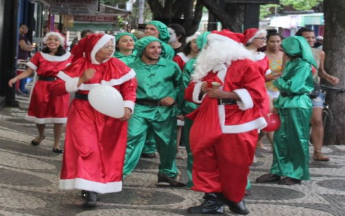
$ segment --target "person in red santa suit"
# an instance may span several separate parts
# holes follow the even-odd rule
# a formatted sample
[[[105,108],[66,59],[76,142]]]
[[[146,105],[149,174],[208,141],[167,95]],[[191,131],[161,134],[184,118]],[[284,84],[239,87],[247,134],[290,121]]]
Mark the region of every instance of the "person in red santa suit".
[[[131,116],[133,110],[136,97],[136,88],[137,84],[134,71],[128,67],[121,61],[112,57],[115,50],[115,40],[114,36],[102,34],[93,34],[79,41],[76,48],[75,56],[77,60],[64,70],[58,74],[59,80],[56,81],[52,87],[52,94],[59,95],[64,95],[70,93],[75,92],[75,97],[70,106],[66,131],[63,162],[60,178],[59,187],[64,190],[75,189],[79,189],[83,190],[83,197],[86,199],[84,205],[88,207],[92,207],[96,206],[97,200],[97,193],[107,193],[118,192],[122,190],[122,172],[127,141],[127,121]],[[105,115],[95,110],[90,104],[88,100],[88,94],[91,89],[100,85],[105,85],[113,87],[121,93],[124,101],[124,116],[120,119],[116,119]]]
[[[45,124],[54,124],[54,141],[53,152],[58,153],[62,153],[60,146],[60,140],[64,122],[66,124],[69,101],[69,96],[68,94],[56,96],[51,94],[51,89],[53,82],[54,82],[59,71],[64,69],[72,62],[72,55],[63,48],[64,42],[64,37],[60,34],[56,32],[48,32],[43,39],[43,43],[47,45],[42,51],[35,54],[27,64],[28,68],[25,72],[15,77],[9,81],[10,87],[15,82],[31,75],[35,71],[37,72],[38,80],[35,84],[31,97],[30,103],[27,115],[25,117],[26,120],[36,123],[39,135],[35,139],[31,141],[31,144],[35,146],[39,145],[45,138]]]
[[[186,116],[194,120],[190,133],[190,143],[194,161],[192,174],[194,185],[193,190],[205,192],[204,201],[201,205],[188,208],[188,212],[194,214],[224,214],[224,204],[228,205],[231,211],[235,213],[245,215],[249,213],[243,199],[245,192],[249,167],[252,163],[258,136],[258,129],[264,128],[267,124],[260,111],[259,106],[265,99],[266,95],[264,78],[260,73],[251,53],[240,43],[243,38],[242,34],[232,32],[228,30],[214,31],[207,37],[207,45],[200,53],[196,63],[195,72],[192,76],[192,80],[185,92],[185,98],[195,103],[201,103],[198,109]]]

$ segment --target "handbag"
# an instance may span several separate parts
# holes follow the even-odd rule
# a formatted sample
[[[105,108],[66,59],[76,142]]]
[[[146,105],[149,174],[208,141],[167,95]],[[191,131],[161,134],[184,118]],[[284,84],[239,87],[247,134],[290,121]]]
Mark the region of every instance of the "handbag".
[[[313,91],[309,93],[309,97],[312,99],[313,99],[317,98],[320,94],[321,90],[321,88],[320,84],[314,81],[314,87]]]

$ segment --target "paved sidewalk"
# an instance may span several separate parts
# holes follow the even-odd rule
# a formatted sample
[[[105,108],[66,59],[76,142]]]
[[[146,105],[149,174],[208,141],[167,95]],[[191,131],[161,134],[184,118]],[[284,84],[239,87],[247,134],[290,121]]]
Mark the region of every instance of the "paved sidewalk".
[[[47,126],[46,138],[37,148],[29,143],[37,134],[35,125],[23,119],[25,111],[15,108],[5,108],[0,111],[0,215],[11,216],[23,215],[30,216],[34,215],[51,216],[69,216],[76,215],[80,216],[113,215],[117,216],[176,215],[188,215],[185,210],[190,206],[199,204],[202,194],[187,189],[156,188],[158,159],[142,159],[135,172],[124,181],[124,188],[122,193],[101,195],[101,200],[95,210],[88,210],[81,207],[83,200],[78,197],[80,191],[62,191],[58,189],[58,182],[61,165],[62,155],[57,155],[52,152],[53,141],[52,126]],[[327,146],[323,151],[332,158],[330,162],[310,162],[311,181],[305,182],[297,186],[282,186],[275,184],[265,184],[259,185],[254,183],[255,178],[268,172],[271,161],[271,153],[267,150],[258,150],[256,154],[258,162],[252,166],[250,177],[253,184],[252,195],[246,198],[247,206],[251,212],[250,216],[345,216],[345,146]],[[186,162],[178,159],[177,163],[183,174],[183,181],[186,182]],[[229,211],[226,207],[226,215],[234,215]]]

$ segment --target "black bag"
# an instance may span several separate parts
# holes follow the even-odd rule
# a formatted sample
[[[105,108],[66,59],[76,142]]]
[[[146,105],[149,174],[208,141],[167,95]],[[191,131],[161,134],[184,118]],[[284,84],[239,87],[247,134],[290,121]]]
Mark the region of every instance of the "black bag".
[[[312,99],[316,98],[320,95],[321,89],[321,87],[319,83],[315,82],[314,83],[314,87],[313,91],[309,93],[309,97]]]

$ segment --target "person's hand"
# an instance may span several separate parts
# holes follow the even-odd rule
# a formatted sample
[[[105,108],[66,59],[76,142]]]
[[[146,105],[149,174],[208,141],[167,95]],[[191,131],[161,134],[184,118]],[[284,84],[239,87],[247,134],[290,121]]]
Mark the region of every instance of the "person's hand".
[[[181,114],[182,115],[178,115],[177,118],[179,120],[183,121],[184,120],[184,116]]]
[[[12,78],[11,80],[9,80],[8,84],[11,88],[15,82],[18,81],[17,77]]]
[[[274,108],[273,106],[272,113],[277,114],[278,114],[278,110],[275,106]]]
[[[334,85],[335,85],[339,83],[339,79],[336,77],[332,76],[328,76],[327,79],[328,82]]]
[[[96,69],[90,68],[86,70],[85,70],[83,74],[80,78],[80,83],[83,83],[88,81],[93,78],[93,75],[94,77],[96,71],[94,70]]]
[[[227,97],[227,92],[223,91],[224,90],[218,89],[208,88],[207,91],[208,96],[211,98],[222,99],[226,99]]]
[[[130,119],[132,114],[132,112],[130,108],[126,107],[124,109],[124,116],[121,118],[119,119],[122,121],[126,121]]]
[[[201,92],[206,93],[207,92],[208,84],[209,83],[205,82],[201,85]]]
[[[166,97],[162,99],[161,98],[160,104],[163,106],[170,106],[174,104],[175,102],[176,101],[172,98],[170,97]]]

